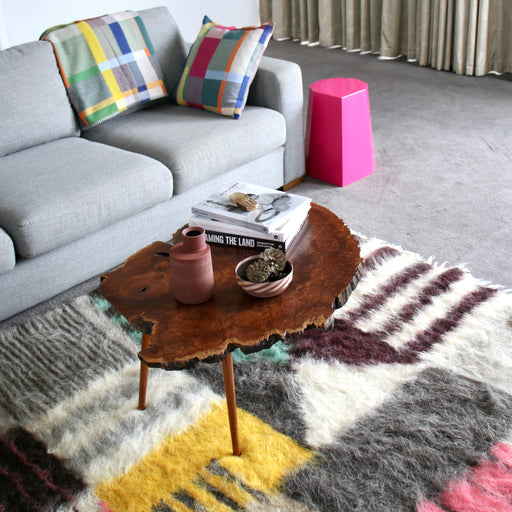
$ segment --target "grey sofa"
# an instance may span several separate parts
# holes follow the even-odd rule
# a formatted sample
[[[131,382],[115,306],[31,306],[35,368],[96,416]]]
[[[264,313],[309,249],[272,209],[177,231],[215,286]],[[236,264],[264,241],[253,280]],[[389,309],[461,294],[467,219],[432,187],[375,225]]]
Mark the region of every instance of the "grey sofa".
[[[291,188],[304,175],[303,121],[303,94],[300,68],[292,63],[264,57],[251,87],[248,103],[240,119],[236,120],[200,110],[176,105],[172,98],[149,107],[122,115],[81,133],[58,71],[51,43],[36,41],[0,51],[0,256],[0,320],[26,309],[123,262],[130,254],[155,240],[169,240],[176,229],[187,221],[192,203],[238,180],[269,186]],[[159,7],[140,12],[158,56],[168,91],[174,91],[186,58],[186,46],[167,8]]]

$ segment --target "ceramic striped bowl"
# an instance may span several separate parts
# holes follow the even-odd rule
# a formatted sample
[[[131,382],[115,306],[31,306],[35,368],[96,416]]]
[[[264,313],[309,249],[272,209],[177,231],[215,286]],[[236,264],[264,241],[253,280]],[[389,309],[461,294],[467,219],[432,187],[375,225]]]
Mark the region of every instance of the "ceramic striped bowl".
[[[252,296],[260,298],[267,298],[279,295],[287,289],[293,278],[293,267],[290,261],[288,259],[285,268],[289,270],[288,274],[283,278],[276,281],[261,283],[253,283],[245,279],[246,269],[251,263],[260,257],[257,255],[253,255],[240,261],[235,268],[237,283],[246,293]]]

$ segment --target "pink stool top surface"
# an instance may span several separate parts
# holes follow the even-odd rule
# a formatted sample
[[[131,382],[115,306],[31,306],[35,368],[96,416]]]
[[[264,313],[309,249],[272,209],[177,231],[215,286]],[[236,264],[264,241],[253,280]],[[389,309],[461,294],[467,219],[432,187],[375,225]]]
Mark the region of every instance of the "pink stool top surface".
[[[316,93],[324,94],[329,96],[342,97],[348,96],[362,91],[367,90],[367,83],[357,79],[351,78],[341,78],[333,78],[320,80],[311,84],[310,89]]]

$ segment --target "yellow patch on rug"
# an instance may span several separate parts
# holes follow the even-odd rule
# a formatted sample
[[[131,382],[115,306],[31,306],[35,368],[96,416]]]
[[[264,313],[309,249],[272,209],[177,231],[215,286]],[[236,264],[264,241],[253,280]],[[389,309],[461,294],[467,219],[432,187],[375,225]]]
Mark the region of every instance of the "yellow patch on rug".
[[[313,458],[313,452],[302,447],[290,438],[276,431],[272,427],[245,411],[238,409],[239,432],[242,455],[238,457],[232,455],[232,450],[226,403],[215,403],[213,408],[184,432],[166,438],[126,473],[115,479],[106,481],[97,488],[95,494],[115,512],[135,512],[150,511],[152,507],[164,503],[177,512],[191,512],[190,503],[197,503],[212,511],[232,511],[231,502],[243,507],[254,499],[250,491],[271,494],[276,492],[286,474],[297,469],[303,464]],[[213,469],[212,462],[223,467],[220,471]]]

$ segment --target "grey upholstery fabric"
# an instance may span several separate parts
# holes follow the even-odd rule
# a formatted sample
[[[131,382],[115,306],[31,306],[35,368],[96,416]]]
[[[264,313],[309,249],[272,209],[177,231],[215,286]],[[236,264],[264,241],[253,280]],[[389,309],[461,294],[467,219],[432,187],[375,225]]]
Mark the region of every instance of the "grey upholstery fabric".
[[[155,48],[170,97],[125,114],[78,136],[78,125],[61,80],[50,43],[37,41],[0,53],[0,227],[0,257],[0,321],[122,263],[132,253],[155,240],[169,240],[177,229],[188,221],[194,203],[238,180],[278,188],[304,174],[302,87],[300,68],[292,63],[263,58],[250,90],[249,101],[240,121],[196,109],[177,106],[173,99],[188,51],[173,19],[165,6],[139,11]]]
[[[14,247],[12,240],[6,232],[0,228],[0,274],[8,272],[14,269],[16,262],[15,252]]]
[[[249,91],[248,104],[266,107],[282,113],[286,120],[286,138],[284,158],[284,183],[287,184],[305,175],[303,97],[302,74],[300,67],[295,63],[267,57],[264,56],[261,60],[259,67]]]
[[[246,107],[240,119],[236,120],[194,108],[167,104],[162,104],[157,107],[136,112],[129,116],[117,118],[82,133],[85,138],[149,156],[165,164],[173,173],[175,194],[180,194],[199,184],[238,166],[256,159],[278,148],[284,144],[286,137],[285,121],[282,115],[273,110],[262,108]]]
[[[137,155],[100,144],[93,143],[77,137],[70,137],[30,148],[24,151],[0,158],[0,173],[2,184],[0,191],[0,225],[13,238],[17,253],[25,257],[33,257],[61,246],[172,197],[172,176],[163,165],[142,155]]]
[[[300,67],[295,63],[284,61],[263,56],[253,82],[250,87],[248,100],[247,104],[266,107],[277,111],[283,114],[286,120],[286,137],[284,163],[284,183],[286,184],[304,176],[305,172],[304,149],[304,128],[302,75]],[[159,59],[168,88],[168,94],[175,99],[175,90],[184,66],[188,48],[181,37],[177,26],[166,8],[159,7],[152,9],[138,11],[149,33]]]
[[[168,93],[171,98],[175,99],[175,90],[180,77],[184,68],[187,52],[183,39],[174,19],[166,7],[158,7],[139,11],[138,12],[147,30],[153,45],[161,67]]]
[[[58,69],[51,44],[47,42],[32,42],[10,48],[0,52],[0,156],[15,152],[39,144],[63,137],[79,135],[77,123]]]
[[[190,205],[210,194],[223,189],[237,180],[247,181],[276,188],[282,185],[282,172],[277,165],[283,159],[283,148],[279,149],[257,160],[232,170],[185,193],[112,224],[87,236],[33,259],[18,259],[15,271],[0,275],[0,321],[16,313],[52,297],[62,291],[100,274],[121,263],[130,255],[141,248],[156,240],[170,240],[174,232],[187,221],[190,215]]]

